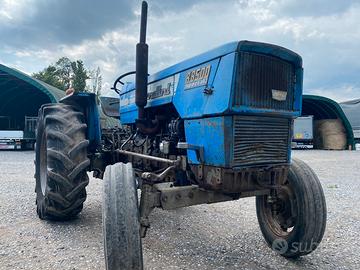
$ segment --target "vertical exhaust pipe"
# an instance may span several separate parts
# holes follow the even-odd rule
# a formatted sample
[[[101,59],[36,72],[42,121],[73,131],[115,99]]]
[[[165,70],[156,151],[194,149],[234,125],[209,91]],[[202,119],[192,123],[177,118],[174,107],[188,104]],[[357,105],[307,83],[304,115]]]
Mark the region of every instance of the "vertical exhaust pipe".
[[[147,13],[148,5],[146,1],[143,1],[142,4],[141,16],[140,33],[140,38],[139,42],[136,46],[136,79],[135,81],[136,85],[135,102],[138,109],[138,120],[145,120],[145,113],[144,108],[147,103],[147,95],[148,73],[148,46],[146,42]]]

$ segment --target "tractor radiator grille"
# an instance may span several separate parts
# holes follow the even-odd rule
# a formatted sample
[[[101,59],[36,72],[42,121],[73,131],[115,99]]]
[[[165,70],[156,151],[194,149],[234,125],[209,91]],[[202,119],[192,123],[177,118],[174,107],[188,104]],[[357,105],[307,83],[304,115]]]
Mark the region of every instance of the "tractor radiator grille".
[[[289,111],[293,110],[294,88],[295,80],[294,69],[292,64],[278,58],[271,56],[245,52],[240,52],[240,60],[237,77],[237,86],[235,91],[234,106],[248,106],[256,108],[272,109],[279,110]],[[273,90],[287,91],[286,99],[280,101],[273,98]]]
[[[290,132],[291,124],[290,120],[282,118],[247,116],[234,116],[234,132],[233,167],[269,164],[287,163],[288,161],[289,136]]]

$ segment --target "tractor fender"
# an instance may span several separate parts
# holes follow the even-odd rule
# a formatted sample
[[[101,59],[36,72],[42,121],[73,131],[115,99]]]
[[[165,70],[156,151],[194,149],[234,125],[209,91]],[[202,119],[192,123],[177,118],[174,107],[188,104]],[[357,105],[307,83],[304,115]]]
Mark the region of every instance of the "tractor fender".
[[[73,106],[83,112],[85,117],[85,121],[87,125],[87,129],[86,138],[89,142],[88,151],[93,154],[100,145],[101,139],[101,131],[99,113],[97,104],[96,100],[96,96],[94,93],[78,92],[74,93],[66,96],[59,101],[61,103]]]

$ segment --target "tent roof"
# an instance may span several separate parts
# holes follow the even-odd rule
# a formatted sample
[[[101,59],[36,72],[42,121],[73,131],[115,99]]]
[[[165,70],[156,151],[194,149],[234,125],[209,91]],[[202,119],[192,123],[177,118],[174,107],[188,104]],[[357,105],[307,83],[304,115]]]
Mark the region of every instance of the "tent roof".
[[[335,119],[339,118],[342,122],[344,126],[346,132],[347,138],[347,144],[352,146],[352,149],[355,149],[355,144],[353,131],[349,121],[339,104],[333,100],[322,96],[310,95],[303,95],[302,115],[313,115],[315,120],[328,119]]]
[[[56,102],[66,94],[61,90],[41,81],[31,77],[28,75],[16,69],[5,66],[0,63],[0,100],[4,101],[3,97],[11,92],[12,97],[16,98],[21,96],[26,92],[35,90],[45,94],[49,99],[52,103]],[[21,89],[21,91],[16,91]]]

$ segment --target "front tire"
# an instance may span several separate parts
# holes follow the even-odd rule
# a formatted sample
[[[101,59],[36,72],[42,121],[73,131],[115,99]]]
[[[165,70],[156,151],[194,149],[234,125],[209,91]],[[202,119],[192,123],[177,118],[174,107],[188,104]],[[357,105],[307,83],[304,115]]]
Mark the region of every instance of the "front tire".
[[[87,127],[85,123],[83,114],[71,106],[63,104],[47,104],[42,106],[39,112],[36,140],[36,158],[35,162],[36,194],[37,213],[41,219],[54,220],[68,220],[77,216],[83,208],[83,204],[86,199],[86,192],[85,188],[88,184],[89,180],[86,170],[90,163],[90,161],[87,156],[87,147],[89,142],[86,138],[85,133]]]
[[[107,270],[130,269],[138,270],[143,269],[142,244],[140,234],[140,228],[138,202],[136,183],[134,178],[134,174],[131,163],[115,163],[117,164],[107,166],[105,171],[104,178],[103,209],[103,225],[104,245],[106,268]]]
[[[284,257],[294,258],[308,254],[315,250],[320,243],[324,234],[326,223],[326,204],[324,194],[319,180],[311,168],[301,160],[293,159],[286,182],[281,188],[277,190],[277,195],[275,200],[267,195],[256,197],[256,205],[257,215],[260,228],[267,243],[271,248]]]

